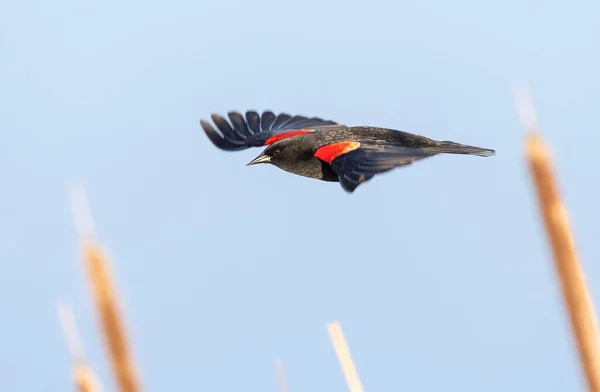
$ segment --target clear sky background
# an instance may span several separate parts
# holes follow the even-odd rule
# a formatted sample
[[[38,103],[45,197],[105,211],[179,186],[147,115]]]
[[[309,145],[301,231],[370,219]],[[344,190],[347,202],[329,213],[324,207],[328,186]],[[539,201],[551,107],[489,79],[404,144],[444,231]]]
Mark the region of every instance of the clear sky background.
[[[276,391],[273,359],[283,359],[291,391],[339,392],[347,390],[327,333],[326,322],[340,320],[367,391],[580,391],[584,388],[522,155],[523,137],[513,102],[513,84],[520,81],[531,87],[541,125],[553,150],[582,260],[596,300],[600,291],[600,244],[598,238],[600,175],[598,171],[600,70],[598,1],[367,1],[359,4],[345,1],[203,0],[104,2],[1,0],[0,9],[0,391],[70,391],[70,360],[56,316],[56,300],[72,303],[90,361],[109,391],[113,388],[80,263],[66,184],[73,179],[86,185],[99,236],[110,250],[144,387],[149,391]],[[339,185],[301,178],[268,166],[244,167],[260,150],[226,153],[211,145],[197,121],[231,110],[269,109],[332,119],[350,125],[377,125],[497,149],[497,157],[441,156],[379,176],[348,196]]]

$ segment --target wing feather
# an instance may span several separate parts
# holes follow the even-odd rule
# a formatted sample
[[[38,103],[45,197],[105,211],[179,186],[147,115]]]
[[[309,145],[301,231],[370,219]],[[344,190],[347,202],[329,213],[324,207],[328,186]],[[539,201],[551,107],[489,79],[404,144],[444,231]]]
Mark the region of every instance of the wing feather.
[[[361,184],[371,179],[376,175],[389,171],[398,167],[412,164],[414,162],[437,154],[437,153],[420,149],[390,145],[366,144],[363,142],[359,148],[338,156],[331,161],[331,167],[337,173],[340,183],[345,190],[351,193]]]
[[[336,129],[345,126],[333,121],[315,117],[309,117],[297,115],[292,116],[286,113],[280,113],[276,115],[271,111],[265,111],[261,114],[255,111],[249,110],[244,115],[235,111],[230,111],[227,116],[229,120],[217,114],[212,114],[211,117],[216,129],[207,121],[201,119],[200,124],[211,142],[220,149],[231,151],[236,151],[254,147],[264,146],[267,141],[274,136],[286,137],[294,135],[293,131],[300,130]]]

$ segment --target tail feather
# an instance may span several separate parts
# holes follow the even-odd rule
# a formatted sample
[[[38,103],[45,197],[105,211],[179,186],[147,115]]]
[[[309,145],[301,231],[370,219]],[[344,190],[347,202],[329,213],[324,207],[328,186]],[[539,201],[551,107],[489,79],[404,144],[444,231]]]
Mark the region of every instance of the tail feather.
[[[439,146],[431,147],[440,153],[455,154],[478,155],[476,156],[489,157],[495,155],[495,150],[462,144],[449,141],[442,141]]]

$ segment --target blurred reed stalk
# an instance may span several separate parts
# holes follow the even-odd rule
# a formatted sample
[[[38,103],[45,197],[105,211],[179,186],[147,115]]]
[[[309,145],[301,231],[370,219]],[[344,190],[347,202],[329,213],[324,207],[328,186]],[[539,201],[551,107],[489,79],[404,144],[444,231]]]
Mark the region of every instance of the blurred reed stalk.
[[[97,378],[92,370],[86,366],[83,353],[83,347],[80,340],[75,321],[71,308],[64,304],[58,304],[58,311],[59,319],[67,344],[68,348],[74,363],[72,376],[78,392],[101,392]]]
[[[83,250],[83,262],[87,271],[91,291],[103,334],[105,345],[108,350],[112,371],[120,392],[136,392],[140,391],[137,374],[123,323],[116,289],[110,272],[108,259],[94,237],[93,220],[84,189],[77,187],[71,189],[71,199],[75,223],[80,239],[80,243]]]
[[[279,392],[287,392],[288,390],[284,372],[283,363],[281,360],[277,359],[276,361],[275,359],[275,370],[278,382],[279,388]]]
[[[596,317],[591,299],[587,287],[584,273],[578,261],[573,238],[569,226],[566,210],[561,200],[549,153],[545,143],[539,135],[539,129],[536,122],[533,104],[526,90],[520,89],[517,96],[517,107],[526,133],[526,155],[533,182],[537,195],[538,203],[543,219],[547,236],[553,251],[555,266],[561,285],[563,297],[567,308],[580,360],[589,390],[595,392],[600,392],[600,349]]]
[[[340,324],[338,321],[328,324],[328,330],[337,356],[348,386],[350,391],[351,392],[364,392],[363,388],[354,364]]]

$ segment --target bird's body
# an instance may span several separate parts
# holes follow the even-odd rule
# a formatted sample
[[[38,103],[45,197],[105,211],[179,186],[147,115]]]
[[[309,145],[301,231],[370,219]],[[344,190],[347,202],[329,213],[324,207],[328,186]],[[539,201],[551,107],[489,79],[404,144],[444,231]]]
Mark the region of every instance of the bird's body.
[[[282,160],[277,167],[283,170],[307,177],[335,182],[339,181],[337,173],[332,169],[330,159],[321,154],[320,158],[315,155],[320,148],[337,143],[361,143],[364,149],[368,149],[374,153],[381,150],[386,146],[402,145],[415,148],[429,144],[433,145],[435,141],[398,131],[382,128],[357,126],[355,127],[332,127],[326,130],[317,130],[295,136],[291,139],[283,139],[279,142],[272,144],[269,151],[277,149],[281,144],[286,144],[288,149],[293,149],[295,159]]]
[[[281,114],[277,116],[267,110],[260,115],[253,111],[247,111],[245,117],[236,112],[229,112],[230,125],[223,117],[213,114],[211,118],[221,133],[220,136],[208,122],[202,120],[201,125],[213,143],[223,150],[239,150],[256,146],[267,146],[263,153],[248,164],[270,163],[288,172],[306,177],[327,181],[339,182],[347,192],[352,192],[361,184],[376,175],[413,162],[422,159],[443,153],[491,156],[495,154],[493,150],[444,141],[438,141],[414,134],[391,129],[367,126],[354,126],[350,127],[318,118],[311,118]]]

